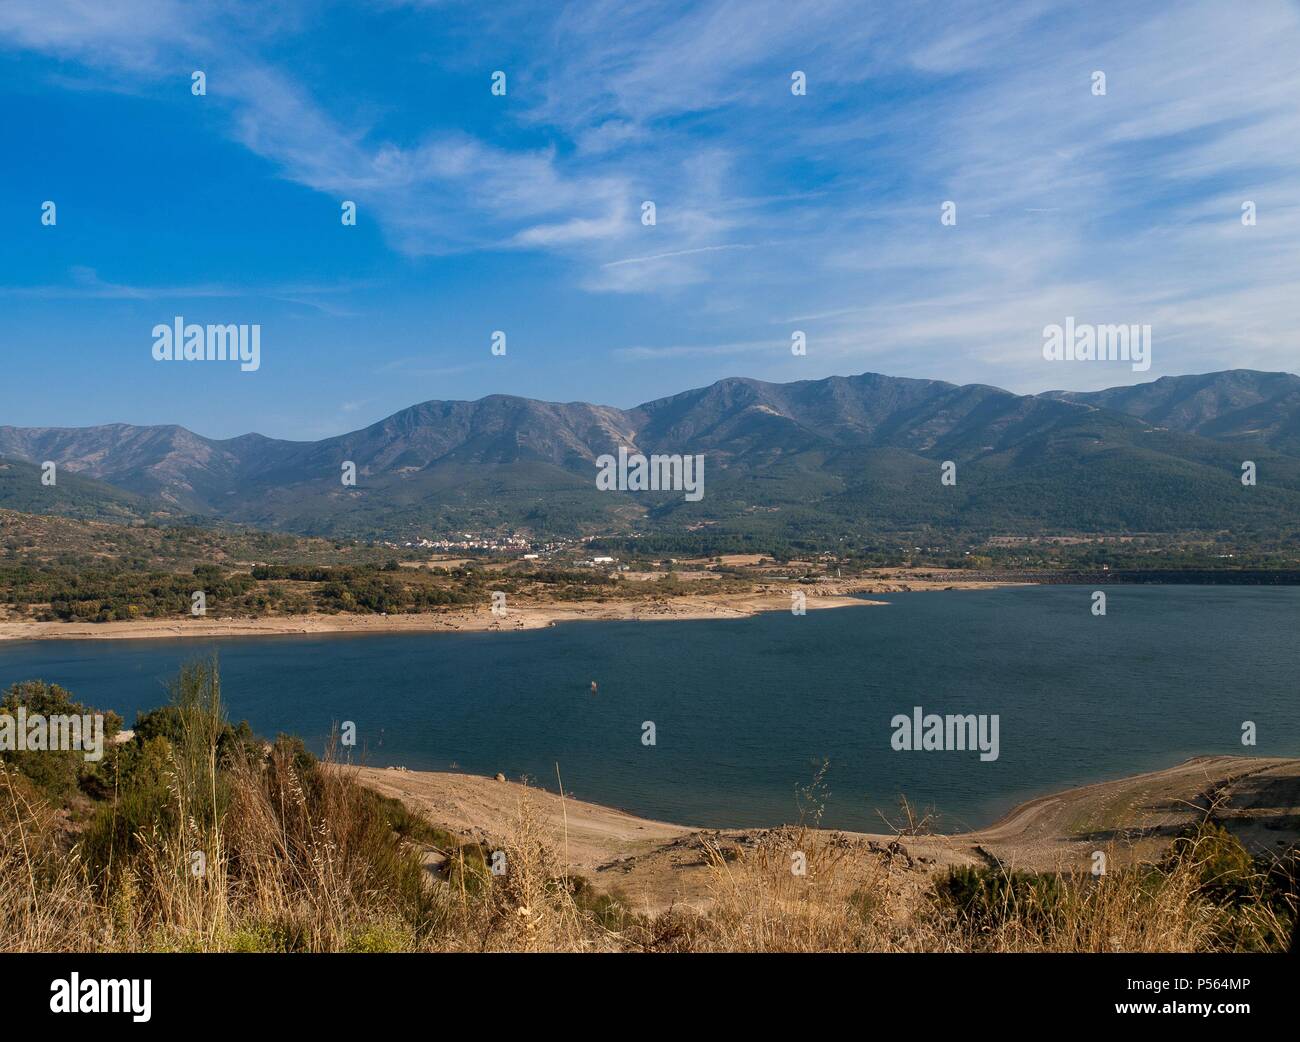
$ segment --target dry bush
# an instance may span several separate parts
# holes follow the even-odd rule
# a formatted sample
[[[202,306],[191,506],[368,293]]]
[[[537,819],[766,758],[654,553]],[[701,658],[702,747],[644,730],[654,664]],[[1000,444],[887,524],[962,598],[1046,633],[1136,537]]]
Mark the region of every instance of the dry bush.
[[[1197,872],[1192,865],[1174,865],[1169,872],[1156,872],[1149,866],[1137,866],[1098,877],[1078,870],[1028,876],[1003,868],[986,873],[993,884],[966,908],[957,907],[941,896],[930,914],[935,926],[947,936],[953,950],[996,952],[1190,952],[1214,950],[1215,927],[1223,912],[1200,893]],[[1114,850],[1109,850],[1107,859],[1114,860]]]
[[[908,912],[922,888],[917,875],[901,867],[895,859],[862,850],[859,842],[836,834],[796,828],[776,842],[768,842],[738,858],[710,851],[711,907],[694,922],[692,947],[697,950],[752,952],[833,952],[905,950],[919,938]]]
[[[59,824],[56,813],[28,787],[25,780],[18,772],[0,760],[0,952],[60,952],[83,951],[94,947],[103,930],[104,911],[83,879],[76,859],[67,857],[59,847]]]
[[[235,763],[229,771],[229,805],[211,845],[221,854],[218,871],[209,875],[207,886],[220,890],[225,906],[213,904],[222,921],[209,923],[209,934],[219,946],[294,951],[390,950],[415,948],[421,934],[437,927],[438,917],[417,851],[397,841],[389,825],[350,772],[312,763],[296,743],[281,741],[271,748],[264,761]]]
[[[568,873],[563,855],[564,835],[552,833],[542,821],[531,795],[525,789],[521,794],[504,843],[499,849],[487,851],[484,863],[471,872],[451,872],[449,881],[440,885],[440,900],[454,911],[454,924],[438,945],[445,950],[529,952],[615,950],[622,947],[619,937],[574,899],[581,884]],[[494,855],[505,870],[503,874],[491,874]]]
[[[981,886],[958,903],[947,878],[900,865],[899,859],[828,834],[804,832],[739,860],[717,854],[711,859],[713,903],[707,914],[693,916],[684,948],[710,951],[869,952],[1196,952],[1276,949],[1284,945],[1290,926],[1262,896],[1262,872],[1244,878],[1247,897],[1234,907],[1207,892],[1207,856],[1203,839],[1195,838],[1162,866],[1139,865],[1101,877],[1075,871],[1027,874],[997,868],[969,873]],[[796,850],[807,856],[807,875],[790,871]]]
[[[114,793],[73,848],[47,803],[26,791],[11,769],[4,777],[5,813],[0,814],[0,898],[5,898],[6,941],[26,950],[233,950],[319,951],[412,949],[438,927],[437,909],[418,852],[399,840],[376,801],[349,774],[321,767],[296,741],[285,739],[266,749],[228,741],[215,665],[185,668],[173,692],[179,738],[159,743],[166,761],[147,789]],[[94,871],[79,857],[81,840],[95,840]],[[72,911],[87,913],[74,922]]]

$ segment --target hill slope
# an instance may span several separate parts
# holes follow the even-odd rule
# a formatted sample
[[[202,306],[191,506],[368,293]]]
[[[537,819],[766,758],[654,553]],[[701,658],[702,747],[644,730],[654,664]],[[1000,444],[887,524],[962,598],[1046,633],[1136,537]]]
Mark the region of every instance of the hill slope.
[[[315,442],[290,442],[255,435],[213,441],[179,427],[0,428],[0,455],[30,463],[53,458],[68,473],[125,493],[122,509],[160,508],[306,534],[399,538],[483,527],[527,528],[539,534],[700,529],[744,535],[829,539],[895,531],[1108,532],[1199,530],[1282,531],[1300,522],[1300,377],[1238,371],[1083,394],[1016,395],[993,387],[865,375],[781,384],[734,378],[625,410],[582,403],[551,403],[497,394],[474,402],[425,402],[355,432]],[[681,493],[600,492],[595,488],[596,458],[623,446],[645,453],[703,454],[706,496],[688,503]],[[32,495],[0,484],[0,506],[32,509]],[[1259,486],[1244,490],[1239,481],[1245,449],[1260,467]],[[940,484],[941,461],[957,464],[956,486]],[[339,476],[344,462],[356,463],[357,486],[343,486]]]
[[[1167,428],[1218,440],[1260,443],[1289,454],[1300,455],[1300,377],[1287,373],[1268,373],[1249,370],[1236,370],[1192,376],[1164,377],[1149,383],[1091,392],[1049,392],[1043,396],[1123,412]]]

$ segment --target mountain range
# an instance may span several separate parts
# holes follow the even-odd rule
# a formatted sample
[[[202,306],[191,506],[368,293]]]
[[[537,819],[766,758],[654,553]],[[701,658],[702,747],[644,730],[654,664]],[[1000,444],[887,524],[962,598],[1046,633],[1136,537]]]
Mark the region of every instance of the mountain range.
[[[309,443],[251,435],[217,441],[176,426],[107,425],[82,428],[0,428],[0,506],[31,512],[90,517],[213,520],[316,535],[401,539],[502,526],[555,536],[595,532],[708,531],[738,536],[831,540],[892,532],[1271,532],[1300,523],[1300,376],[1235,370],[1097,391],[1019,395],[993,387],[867,374],[779,384],[735,377],[626,410],[583,403],[551,403],[498,394],[475,401],[431,401],[407,408],[361,430]],[[694,504],[678,493],[600,492],[595,487],[596,458],[624,446],[633,452],[703,454],[706,495]],[[1247,489],[1239,478],[1246,458],[1257,463],[1258,485]],[[41,485],[39,464],[58,463],[56,486]],[[357,486],[345,486],[339,477],[345,461],[356,464]],[[941,462],[956,463],[956,485],[940,484]]]

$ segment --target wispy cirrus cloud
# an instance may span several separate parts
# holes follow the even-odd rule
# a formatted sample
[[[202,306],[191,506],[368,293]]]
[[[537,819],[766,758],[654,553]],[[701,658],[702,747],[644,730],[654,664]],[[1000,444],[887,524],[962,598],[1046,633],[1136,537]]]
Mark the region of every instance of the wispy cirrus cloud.
[[[339,300],[366,287],[367,283],[360,281],[348,283],[259,283],[248,285],[228,283],[133,284],[104,280],[95,269],[75,265],[69,272],[69,280],[64,283],[21,286],[0,286],[0,297],[46,301],[69,300],[168,301],[202,299],[275,299],[298,304],[329,314],[340,315],[350,313],[338,305]]]
[[[263,21],[252,4],[121,3],[107,9],[77,0],[0,7],[0,42],[102,70],[111,80],[147,86],[187,73],[194,60],[216,63],[230,137],[290,181],[334,198],[355,198],[406,257],[475,252],[545,254],[574,293],[670,298],[679,323],[662,329],[662,348],[640,340],[616,359],[726,355],[736,346],[787,342],[791,315],[809,328],[807,359],[771,358],[769,376],[786,377],[873,366],[899,373],[985,380],[1024,390],[1061,381],[1036,358],[1042,325],[1073,314],[1156,325],[1156,372],[1252,365],[1293,368],[1300,199],[1299,14],[1284,0],[1259,0],[1245,13],[1215,3],[1074,5],[1012,0],[991,19],[982,3],[792,4],[768,0],[661,3],[607,0],[548,8],[506,2],[481,11],[459,5],[383,3],[434,28],[451,13],[479,23],[449,63],[482,71],[510,55],[510,107],[396,135],[280,57],[279,43],[310,32],[312,7],[287,3]],[[958,225],[940,226],[939,204],[957,202]],[[791,71],[807,73],[808,96],[790,94]],[[690,325],[716,333],[690,338],[719,347],[683,348]],[[1242,201],[1258,203],[1258,225],[1241,226]],[[642,200],[658,207],[653,228],[638,221]],[[1107,94],[1090,91],[1093,70],[1106,72]],[[1121,380],[1123,371],[1097,371],[1096,380]],[[130,294],[104,285],[80,291]]]

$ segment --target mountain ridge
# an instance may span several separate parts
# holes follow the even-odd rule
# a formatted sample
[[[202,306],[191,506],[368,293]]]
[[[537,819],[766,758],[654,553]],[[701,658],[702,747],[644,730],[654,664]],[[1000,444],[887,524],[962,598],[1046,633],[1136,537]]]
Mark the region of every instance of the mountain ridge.
[[[1103,529],[1184,527],[1275,526],[1300,513],[1300,377],[1235,369],[1096,391],[1019,395],[996,387],[866,373],[779,384],[735,376],[625,409],[582,402],[556,403],[497,393],[472,401],[426,400],[356,430],[315,441],[289,441],[253,433],[212,440],[178,425],[111,424],[80,428],[0,428],[0,457],[31,464],[54,459],[63,472],[119,490],[168,514],[186,514],[314,535],[409,533],[475,524],[573,533],[614,528],[721,525],[740,530],[812,527],[825,532],[912,529],[929,525],[989,530],[1044,525]],[[621,446],[645,453],[700,453],[709,460],[707,501],[690,506],[667,494],[596,493],[594,461]],[[1245,446],[1267,466],[1266,479],[1252,500],[1228,496]],[[964,478],[946,495],[937,481],[937,461],[955,461]],[[352,488],[339,481],[343,462],[355,463],[359,482]]]

